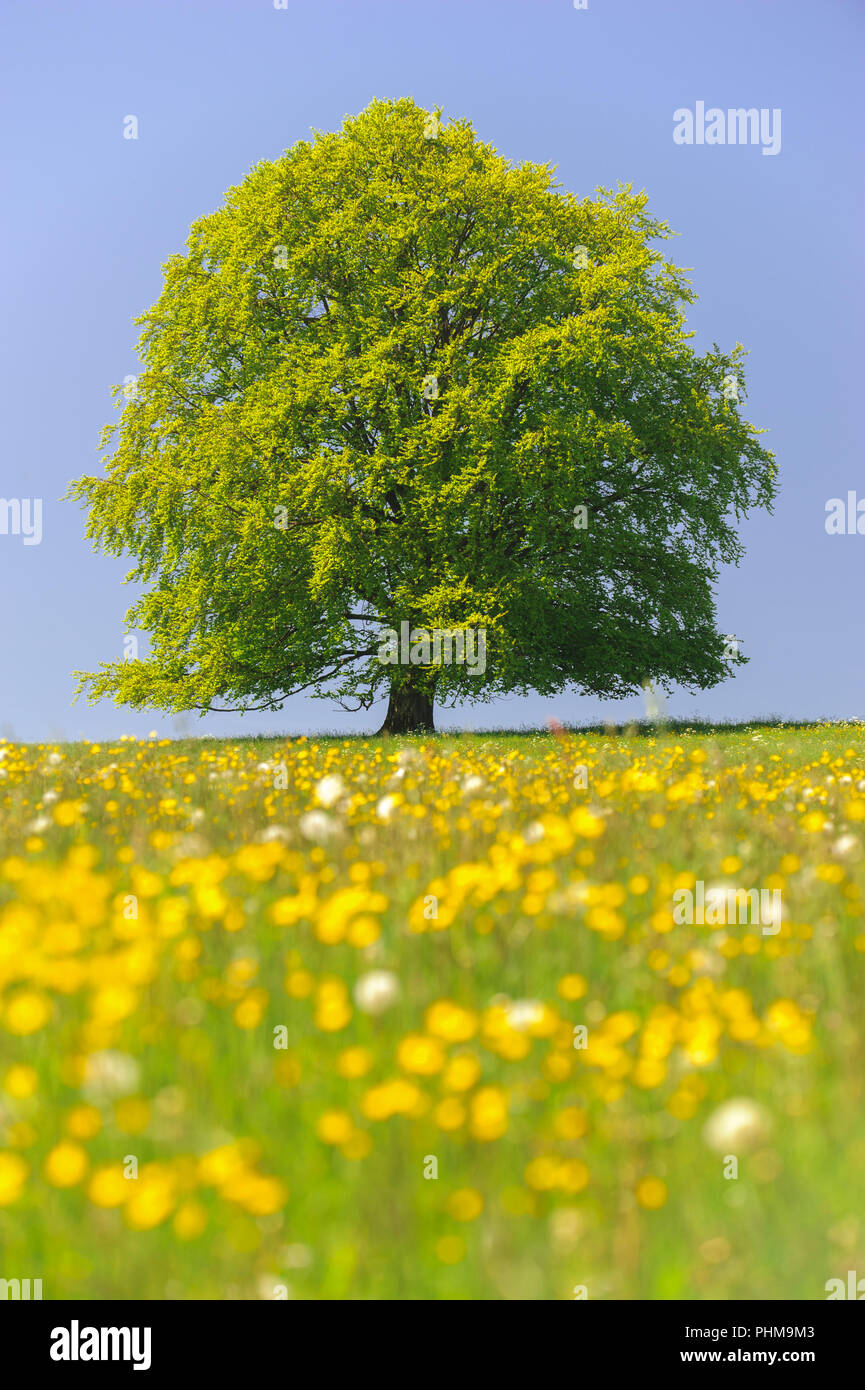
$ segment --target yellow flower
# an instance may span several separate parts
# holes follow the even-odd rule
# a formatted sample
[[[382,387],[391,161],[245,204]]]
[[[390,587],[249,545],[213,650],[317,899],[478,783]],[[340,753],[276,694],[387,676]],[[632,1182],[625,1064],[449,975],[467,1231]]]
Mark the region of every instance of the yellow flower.
[[[347,933],[347,939],[351,945],[359,949],[372,945],[381,936],[381,925],[378,919],[370,915],[366,914],[355,918],[350,924]]]
[[[525,1170],[524,1176],[526,1184],[535,1191],[543,1191],[552,1190],[556,1185],[561,1164],[557,1157],[547,1155],[536,1158],[530,1161]]]
[[[444,1236],[436,1242],[435,1249],[437,1257],[442,1263],[450,1265],[459,1263],[465,1256],[466,1250],[465,1242],[460,1236]]]
[[[355,1130],[351,1136],[342,1146],[341,1151],[344,1156],[351,1160],[360,1160],[367,1156],[372,1148],[372,1138],[365,1130]]]
[[[400,1042],[397,1051],[397,1062],[405,1071],[422,1075],[432,1075],[441,1070],[445,1060],[445,1054],[440,1042],[435,1039],[421,1035],[409,1035]]]
[[[122,1205],[130,1194],[132,1180],[124,1177],[122,1166],[118,1164],[101,1166],[93,1172],[88,1188],[88,1199],[96,1206],[108,1208]]]
[[[337,1145],[345,1143],[351,1136],[354,1131],[354,1123],[351,1117],[347,1112],[338,1110],[324,1112],[319,1118],[316,1128],[317,1135],[321,1141],[328,1144]]]
[[[114,1118],[119,1129],[125,1134],[132,1135],[143,1132],[149,1123],[150,1115],[150,1107],[147,1101],[141,1098],[127,1098],[117,1102],[114,1107]]]
[[[476,1219],[482,1213],[484,1204],[482,1196],[476,1189],[466,1188],[457,1190],[447,1199],[447,1209],[450,1215],[456,1220],[466,1222]]]
[[[314,977],[308,970],[300,969],[289,972],[285,980],[285,991],[291,998],[307,998],[312,992],[315,984]]]
[[[836,884],[843,882],[845,875],[845,870],[842,865],[830,863],[822,863],[817,865],[816,870],[816,877],[819,881]]]
[[[459,1005],[447,1000],[439,1000],[428,1007],[424,1020],[426,1031],[449,1042],[461,1042],[469,1040],[477,1031],[478,1023],[475,1014]]]
[[[123,984],[113,984],[101,989],[94,995],[91,1005],[92,1017],[101,1023],[116,1023],[130,1016],[135,1010],[138,1000],[137,992]]]
[[[274,1077],[279,1085],[286,1088],[290,1088],[298,1084],[301,1078],[302,1072],[301,1066],[297,1058],[289,1054],[285,1054],[278,1057],[274,1062]]]
[[[94,1105],[82,1104],[71,1109],[67,1115],[65,1127],[67,1131],[73,1138],[83,1140],[92,1138],[99,1133],[102,1127],[102,1118],[98,1109]]]
[[[200,1159],[198,1165],[199,1180],[205,1185],[219,1187],[247,1168],[247,1161],[237,1144],[227,1144],[204,1154]]]
[[[578,974],[567,974],[560,979],[557,986],[557,991],[561,998],[572,1001],[582,998],[588,992],[588,985],[584,977]]]
[[[173,1229],[179,1240],[187,1241],[195,1238],[203,1232],[207,1224],[207,1210],[201,1203],[193,1201],[187,1201],[178,1208],[173,1221]]]
[[[585,838],[594,839],[604,834],[605,828],[603,819],[594,815],[582,806],[570,815],[569,822],[574,831]]]
[[[666,1203],[668,1193],[666,1185],[661,1179],[654,1177],[647,1177],[640,1180],[636,1188],[636,1199],[640,1206],[647,1210],[657,1210]]]
[[[124,1220],[132,1230],[149,1230],[161,1224],[170,1214],[175,1203],[176,1187],[173,1178],[169,1173],[153,1165],[149,1172],[146,1168],[135,1182],[130,1181],[129,1186],[134,1189],[124,1207]]]
[[[566,1107],[555,1117],[554,1128],[558,1137],[567,1140],[574,1140],[582,1137],[587,1132],[588,1124],[586,1112],[576,1107]]]
[[[10,1033],[20,1036],[30,1035],[42,1029],[50,1017],[52,1011],[50,1002],[43,995],[30,991],[25,991],[14,996],[7,1005],[5,1012],[5,1026]]]
[[[372,1067],[374,1060],[373,1055],[367,1048],[360,1046],[344,1049],[338,1057],[337,1066],[340,1075],[350,1079],[358,1078],[366,1074]]]
[[[422,1099],[421,1091],[412,1083],[399,1078],[381,1084],[372,1088],[364,1095],[361,1106],[367,1118],[375,1120],[387,1119],[396,1114],[411,1114],[417,1109]]]
[[[442,1085],[446,1090],[460,1092],[470,1089],[480,1078],[482,1071],[481,1065],[477,1057],[472,1052],[462,1052],[453,1056],[449,1061],[442,1077]]]
[[[542,1063],[542,1070],[545,1077],[554,1082],[560,1082],[568,1078],[571,1073],[573,1065],[571,1057],[557,1052],[552,1052],[545,1057]]]
[[[54,822],[61,827],[69,827],[75,824],[80,817],[80,810],[77,802],[71,801],[59,801],[54,808],[53,815]]]
[[[486,1143],[504,1136],[508,1127],[508,1099],[506,1093],[499,1087],[484,1087],[472,1097],[470,1113],[470,1129],[474,1137]]]
[[[47,1181],[53,1186],[61,1188],[74,1186],[82,1181],[88,1169],[88,1158],[86,1152],[80,1145],[67,1141],[61,1141],[47,1155],[44,1166],[44,1173]]]
[[[345,984],[339,979],[328,978],[320,982],[315,993],[315,1006],[314,1023],[321,1031],[330,1032],[340,1031],[348,1025],[353,1015]]]
[[[260,1025],[269,998],[267,990],[262,989],[252,989],[236,1007],[233,1014],[234,1021],[237,1026],[246,1030],[252,1029]]]
[[[436,1106],[434,1113],[435,1122],[439,1128],[447,1132],[459,1129],[466,1119],[466,1110],[464,1104],[454,1096],[443,1100]]]
[[[7,1094],[17,1099],[25,1099],[34,1094],[38,1087],[38,1074],[34,1068],[25,1064],[18,1064],[9,1068],[4,1077],[3,1088]]]
[[[11,1204],[18,1198],[29,1172],[29,1165],[16,1154],[5,1151],[0,1151],[0,1206]]]
[[[662,1084],[666,1077],[666,1064],[661,1060],[644,1056],[639,1059],[631,1076],[633,1083],[642,1089],[652,1089]]]
[[[241,1200],[244,1207],[252,1214],[258,1216],[271,1215],[283,1207],[288,1197],[288,1190],[278,1178],[255,1174],[251,1178],[244,1196]]]
[[[557,1185],[565,1191],[572,1194],[580,1192],[588,1185],[590,1178],[590,1170],[584,1161],[577,1159],[567,1159],[561,1165],[557,1179]]]

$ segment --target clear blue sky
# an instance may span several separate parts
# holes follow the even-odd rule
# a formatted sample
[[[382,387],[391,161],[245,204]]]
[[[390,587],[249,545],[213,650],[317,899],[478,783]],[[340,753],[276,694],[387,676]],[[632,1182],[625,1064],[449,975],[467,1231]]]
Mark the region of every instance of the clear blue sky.
[[[188,228],[259,160],[275,157],[314,128],[331,130],[374,98],[407,96],[465,118],[507,158],[553,162],[561,182],[579,196],[623,180],[649,192],[649,208],[681,234],[667,252],[691,271],[699,300],[690,314],[698,349],[741,341],[749,351],[747,418],[764,427],[780,467],[781,493],[774,517],[759,513],[743,527],[747,558],[723,576],[718,589],[720,630],[739,635],[751,664],[713,692],[678,692],[667,708],[676,716],[861,716],[865,668],[861,597],[865,536],[825,534],[825,503],[852,490],[865,497],[862,396],[863,248],[862,73],[865,54],[865,3],[846,0],[594,0],[581,12],[566,0],[294,0],[282,11],[269,0],[5,0],[0,18],[2,169],[2,498],[44,498],[42,544],[0,534],[0,735],[25,739],[179,732],[176,720],[108,705],[72,705],[73,671],[122,656],[126,563],[91,553],[79,507],[58,501],[71,478],[96,470],[99,429],[113,414],[110,387],[138,369],[132,318],[158,297],[163,261],[184,246]],[[781,108],[781,153],[766,157],[759,146],[674,144],[673,111],[708,106]],[[565,694],[504,701],[438,715],[440,724],[470,727],[634,717],[643,699],[614,702]],[[189,731],[219,733],[377,728],[384,710],[351,717],[332,704],[298,696],[279,715],[188,717]],[[123,119],[132,113],[141,123],[138,141],[123,139]]]

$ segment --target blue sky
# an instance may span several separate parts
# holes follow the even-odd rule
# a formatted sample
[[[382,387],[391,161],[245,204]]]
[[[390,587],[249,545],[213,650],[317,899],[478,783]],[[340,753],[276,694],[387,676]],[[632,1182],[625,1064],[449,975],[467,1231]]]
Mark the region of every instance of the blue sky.
[[[774,516],[758,513],[742,526],[747,557],[718,583],[719,627],[739,637],[750,664],[712,692],[676,692],[669,713],[713,718],[859,716],[865,663],[860,598],[865,536],[826,534],[826,502],[854,490],[865,499],[862,411],[863,323],[861,103],[865,5],[855,0],[591,0],[584,11],[563,0],[295,0],[279,11],[270,0],[149,0],[145,3],[5,0],[0,21],[3,311],[0,497],[43,499],[42,543],[0,533],[0,735],[29,740],[159,733],[301,732],[377,728],[385,707],[351,717],[333,703],[295,696],[278,715],[175,720],[152,712],[72,703],[74,671],[122,656],[127,563],[92,553],[79,507],[59,501],[70,479],[96,470],[99,431],[114,414],[110,388],[138,368],[132,319],[159,296],[162,262],[183,247],[189,226],[261,159],[275,158],[313,128],[331,130],[374,98],[408,96],[448,117],[464,117],[507,158],[552,162],[561,183],[580,197],[622,180],[649,192],[649,210],[681,233],[667,251],[690,275],[699,298],[689,317],[698,350],[742,342],[749,351],[747,418],[769,430],[763,442],[776,452],[782,488]],[[485,727],[640,716],[642,698],[613,702],[566,693],[438,712],[440,726]],[[700,102],[708,107],[781,109],[781,151],[766,156],[759,145],[677,145],[672,113]],[[125,116],[138,116],[139,139],[123,139]]]

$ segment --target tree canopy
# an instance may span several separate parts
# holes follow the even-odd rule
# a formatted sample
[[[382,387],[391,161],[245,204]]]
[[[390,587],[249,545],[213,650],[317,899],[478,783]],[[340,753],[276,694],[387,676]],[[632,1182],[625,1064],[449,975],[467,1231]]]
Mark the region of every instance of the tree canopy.
[[[374,102],[340,129],[294,145],[280,160],[257,163],[217,211],[193,223],[185,252],[167,260],[161,296],[139,320],[142,373],[132,389],[116,388],[122,413],[104,432],[105,476],[77,480],[68,493],[89,507],[88,534],[103,551],[135,557],[128,579],[144,588],[125,620],[150,635],[147,655],[77,675],[89,698],[169,710],[274,709],[300,689],[362,709],[389,695],[387,729],[431,728],[434,704],[572,687],[598,696],[625,697],[645,684],[709,688],[745,658],[728,654],[716,624],[714,586],[720,567],[742,556],[736,525],[751,507],[772,507],[776,465],[740,412],[743,350],[694,352],[683,311],[695,299],[685,275],[652,244],[673,235],[629,186],[580,201],[558,185],[548,164],[510,164],[460,119],[447,124],[406,99]],[[421,639],[438,631],[485,635],[485,663],[440,659]],[[411,658],[381,656],[389,631],[415,638]]]

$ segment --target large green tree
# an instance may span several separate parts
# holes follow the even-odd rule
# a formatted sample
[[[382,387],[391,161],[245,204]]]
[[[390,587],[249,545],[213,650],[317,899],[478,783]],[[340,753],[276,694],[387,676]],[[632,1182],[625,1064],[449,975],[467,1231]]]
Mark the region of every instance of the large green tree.
[[[751,506],[772,507],[775,465],[740,412],[742,349],[695,354],[682,311],[694,299],[687,278],[651,244],[672,235],[629,187],[581,201],[559,188],[548,165],[510,165],[463,120],[444,125],[409,100],[377,101],[335,133],[300,142],[277,161],[257,164],[217,211],[193,224],[185,253],[168,259],[160,300],[140,320],[142,373],[104,437],[106,476],[81,478],[69,491],[89,506],[88,533],[103,550],[136,558],[129,579],[144,587],[126,622],[150,635],[148,656],[78,675],[90,698],[170,710],[273,709],[302,689],[363,709],[388,695],[386,730],[432,728],[433,703],[575,687],[601,696],[624,697],[646,682],[706,689],[739,662],[717,630],[713,590],[719,567],[742,555],[735,525]],[[417,636],[435,629],[486,633],[486,668],[437,658],[434,648],[415,647],[416,665],[381,660],[383,634],[407,622]]]

